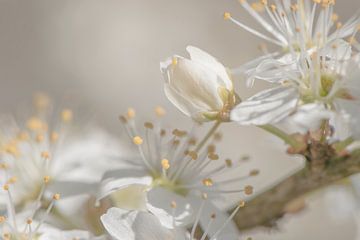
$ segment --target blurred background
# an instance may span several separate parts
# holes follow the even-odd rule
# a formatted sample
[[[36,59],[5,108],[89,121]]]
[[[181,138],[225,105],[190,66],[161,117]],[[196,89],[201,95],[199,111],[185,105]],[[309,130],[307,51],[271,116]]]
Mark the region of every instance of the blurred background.
[[[116,136],[122,137],[121,127],[117,117],[129,107],[135,108],[140,119],[152,118],[154,106],[162,105],[167,109],[167,123],[174,127],[185,127],[190,125],[189,119],[181,115],[166,99],[163,92],[163,82],[159,69],[159,62],[175,53],[186,56],[185,47],[189,45],[198,46],[215,56],[228,67],[236,67],[260,54],[258,47],[262,42],[229,22],[223,20],[223,11],[230,11],[235,18],[248,22],[251,26],[257,26],[236,0],[184,0],[180,1],[170,0],[71,0],[0,0],[0,109],[1,113],[14,112],[18,105],[29,100],[34,92],[45,92],[60,102],[68,96],[89,109],[96,120]],[[354,189],[347,183],[339,183],[338,185],[313,194],[307,198],[307,208],[298,215],[285,217],[276,230],[245,233],[255,239],[299,240],[308,239],[360,239],[357,209],[360,202],[356,197]],[[255,192],[259,192],[302,167],[302,159],[287,156],[281,143],[260,130],[252,127],[240,127],[233,124],[227,124],[222,127],[224,135],[220,150],[221,157],[239,159],[243,156],[250,156],[250,160],[243,168],[259,168],[262,174],[250,183],[255,186]],[[336,11],[343,22],[360,8],[360,0],[345,0],[337,2]],[[259,90],[262,86],[258,85],[253,89],[246,89],[244,83],[237,79],[237,87],[241,97],[246,97]]]

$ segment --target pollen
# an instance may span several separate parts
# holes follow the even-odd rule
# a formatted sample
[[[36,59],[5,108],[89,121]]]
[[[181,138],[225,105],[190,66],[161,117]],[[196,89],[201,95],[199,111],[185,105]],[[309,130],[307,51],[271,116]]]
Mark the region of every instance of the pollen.
[[[137,136],[136,135],[133,139],[133,143],[137,145],[141,145],[143,143],[143,139],[141,137]]]
[[[48,160],[49,158],[50,160],[50,153],[46,151],[44,151],[41,153],[41,157]]]
[[[135,109],[130,107],[129,109],[128,107],[127,114],[128,119],[132,119],[135,118],[136,114],[136,113]]]
[[[204,186],[211,187],[213,184],[213,182],[211,178],[205,178],[205,180],[204,178],[202,182]]]
[[[223,15],[224,20],[229,20],[231,18],[231,14],[229,12],[225,12]]]
[[[60,195],[61,194],[57,193],[53,195],[53,200],[59,200],[60,199]]]
[[[59,134],[58,133],[54,131],[53,133],[52,131],[50,138],[51,142],[53,142],[53,143],[57,141],[59,138]]]
[[[73,112],[69,109],[64,109],[61,113],[61,118],[64,123],[70,123],[68,122],[72,121],[73,117]]]
[[[13,184],[17,182],[17,177],[14,176],[10,178],[9,179],[7,182],[9,184]]]
[[[162,117],[166,114],[166,110],[160,106],[157,106],[155,109],[155,113],[158,117]]]
[[[29,119],[28,120],[26,124],[27,128],[33,131],[37,131],[46,130],[47,128],[46,124],[40,119],[36,117],[32,117]]]
[[[253,186],[249,185],[247,185],[246,187],[245,185],[244,191],[246,195],[251,195],[253,192]]]
[[[167,159],[162,159],[161,163],[162,167],[164,170],[168,170],[170,167],[169,160]]]
[[[178,63],[178,61],[176,57],[173,57],[172,60],[172,66],[176,66]]]
[[[43,181],[44,179],[44,183],[49,183],[50,179],[50,176],[44,176]]]

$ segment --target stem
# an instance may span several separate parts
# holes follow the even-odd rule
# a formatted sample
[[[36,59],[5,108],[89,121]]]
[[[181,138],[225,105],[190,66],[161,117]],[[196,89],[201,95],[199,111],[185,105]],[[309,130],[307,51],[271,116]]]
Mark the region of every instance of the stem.
[[[222,122],[220,121],[216,121],[216,122],[213,126],[208,132],[202,140],[197,146],[195,149],[195,152],[199,152],[203,146],[204,146],[209,139],[215,132],[218,128]]]
[[[299,145],[298,144],[297,141],[292,138],[291,136],[280,129],[272,125],[268,124],[269,125],[265,125],[257,126],[260,128],[278,137],[284,141],[287,144],[295,148]]]

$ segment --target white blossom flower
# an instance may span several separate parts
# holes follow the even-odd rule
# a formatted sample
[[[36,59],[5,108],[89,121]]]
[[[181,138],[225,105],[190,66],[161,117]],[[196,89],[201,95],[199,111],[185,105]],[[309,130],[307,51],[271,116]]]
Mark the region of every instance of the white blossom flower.
[[[132,160],[127,167],[112,171],[106,173],[99,196],[99,200],[114,193],[129,199],[131,203],[138,202],[142,195],[146,195],[151,205],[165,209],[169,212],[173,211],[168,203],[175,199],[178,206],[175,218],[184,225],[194,221],[191,212],[200,206],[199,195],[204,193],[208,195],[210,200],[206,202],[206,209],[200,217],[200,224],[205,228],[210,216],[207,212],[215,213],[218,217],[213,223],[218,226],[224,219],[224,214],[214,205],[213,201],[227,193],[240,193],[251,194],[253,190],[251,186],[235,187],[235,184],[251,176],[257,175],[258,171],[254,170],[247,174],[242,176],[231,174],[231,171],[235,170],[237,164],[228,159],[223,164],[219,163],[219,157],[215,152],[215,146],[211,144],[204,150],[197,149],[197,142],[193,132],[187,132],[176,129],[169,134],[157,124],[145,122],[145,132],[141,135],[134,122],[134,111],[130,109],[127,117],[121,117],[130,137],[140,152],[141,158]],[[135,207],[118,203],[120,208],[134,209]],[[146,207],[144,201],[138,204],[138,208],[144,210]],[[157,108],[157,112],[160,116],[165,112],[162,108]],[[228,224],[226,228],[236,229],[233,224]],[[139,190],[133,190],[134,186]],[[187,211],[191,214],[183,214]],[[121,194],[122,190],[126,193]]]
[[[96,189],[98,182],[106,168],[109,169],[105,162],[108,152],[108,145],[111,139],[105,133],[84,127],[81,129],[74,128],[72,123],[73,113],[70,109],[66,108],[53,115],[49,112],[50,106],[49,100],[46,96],[40,95],[36,97],[34,112],[29,118],[16,121],[14,117],[4,116],[0,122],[0,158],[1,170],[0,181],[4,182],[8,178],[19,179],[13,190],[13,200],[18,207],[24,206],[29,202],[35,199],[42,190],[43,179],[48,178],[51,184],[48,189],[48,192],[61,191],[64,197],[71,195],[76,195],[84,193],[90,193]],[[3,198],[0,198],[0,205],[4,204]],[[105,161],[93,161],[100,158]],[[61,121],[51,121],[58,118]]]
[[[282,66],[276,63],[269,67],[269,69],[278,69],[284,73],[281,77],[277,77],[274,81],[278,86],[261,92],[239,104],[231,113],[231,119],[242,124],[250,124],[261,125],[278,123],[292,115],[299,113],[299,109],[304,108],[311,109],[305,105],[314,104],[319,107],[312,109],[312,119],[324,120],[332,118],[332,114],[346,112],[351,115],[352,121],[359,123],[359,117],[358,110],[360,105],[357,100],[359,95],[358,77],[360,74],[360,63],[358,54],[346,60],[342,59],[342,56],[334,56],[334,58],[325,58],[315,52],[310,55],[307,51],[301,52],[298,62]],[[335,44],[332,48],[336,48]]]
[[[175,56],[160,64],[161,70],[165,80],[165,93],[169,100],[182,112],[186,115],[191,117],[199,122],[216,120],[229,121],[229,111],[239,100],[233,88],[233,84],[228,73],[226,68],[216,59],[207,53],[195,47],[188,46],[187,50],[190,55],[191,59],[187,59],[179,56]]]
[[[102,223],[110,235],[117,240],[162,240],[166,239],[173,240],[193,240],[195,235],[195,231],[198,225],[199,219],[202,214],[207,199],[204,197],[201,205],[196,214],[196,219],[191,231],[189,232],[184,228],[178,225],[173,216],[164,214],[163,210],[155,208],[149,204],[149,210],[126,210],[118,208],[111,208],[101,218]],[[226,232],[222,236],[221,234],[239,209],[244,206],[242,201],[235,209],[229,217],[222,222],[222,225],[217,228],[213,226],[216,216],[215,214],[211,214],[209,221],[202,233],[201,239],[205,239],[208,235],[209,232],[214,232],[213,236],[209,237],[208,240],[233,239],[238,239],[238,232]],[[171,205],[175,212],[176,210],[176,202],[172,202]]]
[[[339,21],[339,17],[334,11],[335,0],[318,0],[314,1],[308,0],[298,0],[294,2],[290,0],[276,1],[270,4],[267,0],[250,4],[245,0],[240,0],[241,5],[267,33],[262,32],[252,28],[241,22],[235,19],[228,13],[224,13],[224,18],[230,20],[243,29],[270,43],[274,44],[280,47],[283,52],[295,53],[301,51],[309,50],[314,51],[330,46],[340,39],[344,39],[348,37],[353,37],[357,31],[360,20],[359,14],[352,17],[344,24]],[[348,44],[344,42],[345,46],[339,46],[337,51],[346,49]],[[266,58],[273,58],[274,54],[269,54]],[[262,61],[265,57],[261,57],[258,61]],[[279,55],[281,52],[277,52],[275,55]]]

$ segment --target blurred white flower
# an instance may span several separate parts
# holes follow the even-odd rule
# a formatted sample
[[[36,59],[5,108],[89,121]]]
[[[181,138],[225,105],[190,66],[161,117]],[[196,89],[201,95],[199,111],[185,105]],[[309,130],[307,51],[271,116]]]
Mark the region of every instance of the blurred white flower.
[[[72,111],[67,108],[53,114],[49,112],[51,108],[48,97],[41,95],[36,98],[34,111],[30,117],[17,121],[12,117],[3,117],[0,122],[0,159],[1,169],[0,182],[4,183],[10,179],[18,179],[14,184],[13,195],[13,200],[17,207],[21,207],[34,200],[42,190],[44,178],[48,179],[51,185],[47,189],[48,192],[61,192],[64,197],[72,195],[76,195],[84,193],[91,193],[97,186],[103,172],[111,167],[106,165],[109,152],[109,145],[112,141],[107,134],[99,130],[82,126],[81,129],[76,128],[72,122],[74,116]],[[0,197],[0,205],[4,204],[4,198]]]
[[[234,91],[232,82],[226,68],[216,59],[207,53],[195,47],[188,46],[187,50],[190,55],[191,59],[187,59],[179,56],[175,56],[160,64],[161,70],[165,80],[165,93],[169,100],[181,111],[186,115],[191,117],[195,120],[200,122],[216,120],[229,121],[229,112],[234,105],[239,101],[238,97]]]
[[[189,232],[184,228],[178,225],[173,216],[164,214],[163,210],[155,208],[149,204],[149,210],[125,210],[118,208],[111,208],[101,218],[102,223],[110,235],[117,240],[162,240],[166,239],[177,240],[193,240],[195,235],[195,231],[198,225],[199,219],[204,209],[204,203],[197,211],[195,223],[192,227],[191,231]],[[222,239],[226,240],[231,239],[238,239],[239,236],[237,232],[226,231],[221,237],[220,235],[232,219],[242,205],[240,203],[235,209],[229,217],[217,228],[212,225],[216,217],[215,213],[211,215],[207,226],[203,229],[203,233],[200,239],[205,239],[208,235],[209,232],[214,232],[213,236],[207,238],[210,240],[218,240]],[[171,205],[175,213],[177,207],[176,201],[171,203]],[[207,200],[203,198],[203,203]]]
[[[175,218],[185,225],[193,221],[192,211],[200,206],[200,195],[206,193],[209,197],[209,201],[206,201],[206,209],[200,217],[200,223],[205,228],[211,212],[217,215],[214,225],[221,224],[226,217],[215,205],[213,200],[223,197],[226,193],[240,193],[251,194],[253,190],[250,185],[238,187],[237,183],[259,173],[256,169],[245,175],[232,174],[238,164],[228,159],[224,162],[220,162],[219,157],[215,152],[215,145],[211,144],[205,150],[196,151],[197,140],[193,132],[187,132],[175,129],[170,134],[159,125],[148,122],[144,123],[145,133],[141,134],[134,123],[134,111],[130,110],[127,118],[121,117],[131,139],[138,148],[141,158],[132,160],[127,167],[107,172],[104,177],[99,197],[101,199],[109,195],[119,194],[129,200],[125,207],[119,203],[118,207],[132,209],[128,202],[139,202],[140,197],[145,197],[143,192],[147,191],[147,197],[151,205],[165,209],[169,212],[173,211],[168,203],[175,200],[178,206]],[[138,209],[146,209],[143,199],[143,204],[138,204]],[[236,229],[233,224],[228,224],[227,228],[232,229]],[[158,114],[165,111],[157,109]],[[127,194],[120,194],[123,190]],[[189,211],[191,214],[182,214]]]

